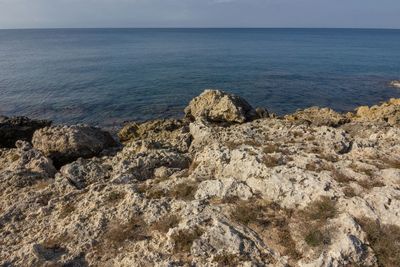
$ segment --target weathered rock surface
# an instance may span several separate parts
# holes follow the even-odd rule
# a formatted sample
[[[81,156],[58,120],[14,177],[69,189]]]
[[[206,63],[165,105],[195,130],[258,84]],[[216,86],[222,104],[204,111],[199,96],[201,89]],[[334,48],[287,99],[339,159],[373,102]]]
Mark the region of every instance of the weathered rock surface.
[[[44,156],[42,152],[32,148],[30,144],[24,141],[16,141],[17,148],[13,149],[0,149],[0,190],[8,190],[8,187],[15,187],[19,188],[23,187],[30,186],[38,181],[53,178],[56,172],[56,170],[53,165],[52,160]]]
[[[386,122],[391,125],[400,124],[400,99],[391,99],[387,102],[383,103],[380,105],[375,105],[371,107],[365,106],[359,107],[356,111],[356,113],[352,116],[351,120],[361,122]]]
[[[312,107],[302,110],[296,112],[296,113],[285,116],[285,119],[293,122],[308,123],[315,126],[327,126],[336,127],[345,124],[350,120],[346,116],[336,112],[331,109],[327,108]]]
[[[15,147],[15,143],[19,140],[26,141],[30,142],[32,138],[34,132],[39,129],[45,127],[50,126],[51,122],[43,120],[32,120],[26,117],[15,117],[11,118],[0,116],[0,148],[11,148]]]
[[[166,119],[168,120],[157,120],[140,123],[131,122],[127,124],[119,131],[118,135],[121,142],[133,144],[134,142],[138,146],[142,145],[142,143],[158,143],[160,147],[177,149],[179,151],[183,152],[188,151],[190,145],[191,139],[189,132],[189,122],[184,120]]]
[[[205,90],[201,95],[193,99],[185,109],[185,113],[188,118],[195,119],[199,119],[201,118],[213,122],[242,123],[256,117],[256,112],[247,101],[240,97],[217,90]]]
[[[103,150],[115,146],[115,142],[110,134],[97,128],[84,125],[75,125],[71,126],[56,126],[43,128],[35,132],[32,141],[34,147],[42,152],[53,160],[56,166],[62,166],[62,165],[73,161],[81,157],[83,158],[87,158],[99,155]]]
[[[51,148],[82,156],[81,150],[89,149],[69,140],[87,140],[86,145],[99,143],[97,132],[84,132],[96,140],[71,132],[74,127],[39,130],[39,140],[50,140],[51,145],[32,148],[27,142],[18,142],[15,149],[0,149],[0,266],[319,266],[400,266],[400,126],[386,122],[381,115],[366,117],[349,116],[350,122],[342,121],[344,116],[329,110],[315,109],[296,114],[296,118],[266,118],[245,123],[215,124],[202,115],[189,124],[179,120],[166,120],[127,125],[119,134],[125,145],[118,153],[95,157],[75,159],[56,171],[46,153]],[[393,100],[376,108],[382,114],[393,114]],[[96,154],[105,147],[99,145]],[[63,145],[56,143],[56,135]]]

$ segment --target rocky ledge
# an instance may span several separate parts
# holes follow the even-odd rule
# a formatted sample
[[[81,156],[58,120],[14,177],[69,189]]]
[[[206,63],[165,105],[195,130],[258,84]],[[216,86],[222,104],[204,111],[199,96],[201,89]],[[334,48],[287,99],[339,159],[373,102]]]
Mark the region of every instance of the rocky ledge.
[[[127,123],[119,133],[119,141],[114,141],[111,135],[100,129],[84,125],[66,126],[52,126],[47,122],[31,121],[25,118],[4,119],[0,121],[0,213],[0,266],[400,266],[400,99],[393,99],[378,106],[358,108],[354,113],[341,114],[327,108],[312,107],[280,118],[262,109],[254,109],[242,98],[214,90],[207,90],[188,105],[185,118],[152,121],[141,123]]]

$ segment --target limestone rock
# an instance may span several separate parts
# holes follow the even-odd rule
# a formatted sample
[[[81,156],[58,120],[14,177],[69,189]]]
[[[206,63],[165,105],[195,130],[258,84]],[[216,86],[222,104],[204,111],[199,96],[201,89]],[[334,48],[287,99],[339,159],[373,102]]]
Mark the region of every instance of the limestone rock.
[[[160,146],[174,148],[178,150],[183,152],[187,151],[190,145],[191,139],[189,132],[188,122],[183,120],[165,119],[167,120],[158,120],[150,121],[142,123],[138,123],[132,122],[127,124],[120,130],[118,134],[120,141],[125,143],[134,142],[156,142],[160,144]]]
[[[242,123],[254,118],[255,114],[255,111],[247,101],[240,97],[217,90],[206,90],[197,97],[193,99],[185,109],[186,118],[197,119],[203,118],[208,121],[215,122]]]
[[[34,147],[42,152],[47,156],[53,159],[56,166],[60,166],[73,161],[81,157],[87,158],[99,155],[104,149],[112,147],[116,144],[110,134],[97,128],[83,125],[74,125],[72,126],[56,126],[43,128],[35,132],[32,141]]]
[[[327,108],[312,107],[302,110],[296,112],[296,113],[285,116],[285,119],[289,121],[304,123],[308,123],[315,126],[325,126],[336,127],[344,124],[349,121],[345,116],[332,110],[333,109]]]
[[[52,160],[44,156],[43,153],[33,148],[29,143],[22,141],[16,141],[17,149],[0,149],[0,189],[3,189],[8,186],[23,187],[30,186],[38,181],[48,179],[54,177],[56,170],[53,165]]]
[[[40,130],[34,140],[34,149],[28,142],[18,141],[15,149],[0,148],[0,266],[277,266],[386,266],[400,266],[398,237],[400,233],[400,127],[385,121],[386,114],[396,114],[395,101],[367,110],[381,113],[374,117],[349,115],[350,122],[342,124],[342,116],[325,109],[323,117],[303,113],[306,123],[269,116],[255,120],[246,119],[247,123],[232,123],[231,117],[220,119],[226,123],[216,123],[203,115],[190,123],[179,120],[160,120],[127,126],[120,134],[125,146],[114,153],[99,153],[107,147],[104,134],[87,126],[53,127]],[[57,172],[47,155],[55,152],[73,158]]]
[[[96,158],[90,159],[85,159],[81,158],[76,161],[71,163],[64,166],[60,169],[60,173],[58,179],[66,179],[73,186],[78,189],[82,189],[93,183],[102,182],[106,181],[110,176],[112,166],[108,165],[101,160]]]
[[[184,169],[188,167],[190,163],[190,158],[186,155],[170,149],[155,149],[152,147],[142,147],[142,149],[138,151],[131,147],[127,146],[112,159],[110,164],[113,166],[113,182],[121,183],[130,182],[133,180],[138,180],[143,181],[158,175],[160,168],[165,167],[169,169]]]
[[[400,121],[400,99],[391,99],[387,102],[383,103],[380,105],[375,105],[371,107],[365,106],[359,107],[356,111],[355,115],[351,119],[354,121],[364,122],[367,121],[371,122],[376,121],[386,122],[392,125],[398,125]]]
[[[50,126],[51,122],[44,120],[32,120],[26,117],[15,117],[11,118],[5,117],[0,116],[0,147],[7,148],[11,148],[15,147],[15,143],[17,140],[21,140],[30,142],[35,131],[41,128],[45,127]]]

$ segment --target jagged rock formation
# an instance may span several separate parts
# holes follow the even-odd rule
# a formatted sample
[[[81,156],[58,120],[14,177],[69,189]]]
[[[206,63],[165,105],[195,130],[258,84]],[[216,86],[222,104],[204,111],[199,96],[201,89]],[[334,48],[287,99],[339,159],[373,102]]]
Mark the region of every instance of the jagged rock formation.
[[[377,116],[363,117],[358,114],[340,114],[328,109],[311,108],[283,118],[242,119],[249,122],[239,124],[233,115],[222,116],[225,124],[215,123],[215,116],[199,116],[195,121],[165,120],[126,125],[119,134],[124,146],[114,154],[96,154],[98,157],[78,158],[55,171],[45,146],[31,147],[27,142],[18,142],[18,149],[0,149],[0,213],[0,266],[236,266],[400,266],[400,129],[398,124],[385,119],[388,115],[396,117],[399,102],[392,100],[387,103],[371,109]],[[65,134],[70,137],[68,131],[57,131],[59,140]],[[46,130],[39,130],[36,135],[41,137]],[[72,147],[73,143],[62,141]]]
[[[390,99],[389,101],[384,103],[380,105],[376,105],[371,107],[365,106],[359,107],[354,115],[352,113],[352,121],[356,121],[377,122],[386,122],[392,125],[400,124],[400,99]]]

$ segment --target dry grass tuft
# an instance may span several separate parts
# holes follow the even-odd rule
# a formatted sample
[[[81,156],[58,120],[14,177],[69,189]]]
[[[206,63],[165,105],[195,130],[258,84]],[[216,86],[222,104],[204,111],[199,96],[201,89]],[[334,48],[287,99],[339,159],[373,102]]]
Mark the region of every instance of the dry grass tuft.
[[[377,258],[379,266],[386,266],[391,267],[400,266],[400,227],[393,225],[379,225],[376,221],[366,218],[361,218],[356,220],[361,226],[366,233],[371,247],[374,252]]]
[[[329,164],[322,162],[311,162],[307,164],[306,165],[306,170],[316,172],[318,173],[322,171],[328,171],[332,169],[332,168]]]
[[[300,259],[300,254],[296,249],[296,245],[292,237],[290,232],[288,219],[291,215],[291,211],[282,209],[278,204],[272,202],[268,202],[254,200],[244,201],[238,202],[238,204],[232,207],[231,218],[237,222],[251,228],[256,232],[263,233],[264,231],[269,232],[274,228],[278,234],[278,244],[283,248],[284,248],[282,252],[286,255],[290,256],[291,259]]]
[[[331,171],[331,175],[333,179],[339,183],[348,183],[353,181],[355,180],[351,177],[347,175],[341,171],[337,170],[338,169],[334,169]]]
[[[281,224],[279,224],[279,243],[285,248],[284,250],[284,254],[289,255],[292,259],[297,260],[301,258],[301,255],[296,248],[296,244],[290,232],[289,226],[287,220],[282,220]]]
[[[371,169],[366,168],[361,166],[356,165],[358,164],[353,163],[348,166],[353,169],[355,172],[362,173],[370,177],[373,177],[374,175],[374,171]]]
[[[281,165],[282,165],[282,163],[280,159],[276,157],[269,155],[265,155],[264,157],[263,155],[262,161],[266,166],[270,168],[275,167]]]
[[[318,200],[311,202],[300,214],[303,218],[303,229],[304,241],[311,247],[318,247],[330,244],[331,240],[331,233],[332,229],[327,229],[326,225],[328,220],[332,218],[336,217],[337,213],[336,203],[328,197],[324,196]]]
[[[304,217],[308,219],[308,220],[315,221],[325,222],[329,219],[334,218],[337,214],[337,210],[335,201],[334,201],[330,198],[326,196],[322,196],[319,200],[314,201],[307,206],[307,208],[303,211]]]
[[[182,200],[189,201],[194,199],[194,196],[197,190],[197,184],[193,183],[194,182],[190,182],[188,183],[181,183],[177,185],[169,192],[169,196],[176,199],[180,199]]]
[[[394,158],[384,157],[386,158],[381,159],[381,162],[382,160],[384,166],[387,168],[391,168],[400,169],[400,159]]]
[[[118,248],[122,246],[125,242],[130,241],[139,241],[144,240],[148,238],[147,234],[146,236],[147,230],[146,223],[140,218],[133,217],[129,221],[125,223],[115,222],[110,223],[106,232],[104,236],[107,245],[111,245],[114,248]]]
[[[319,230],[321,229],[310,229],[305,236],[305,241],[309,246],[314,247],[318,247],[324,245],[329,245],[331,241],[331,237],[329,233],[330,232]]]
[[[233,210],[231,214],[232,219],[237,222],[244,225],[248,226],[251,224],[255,224],[261,226],[267,226],[270,222],[266,215],[269,210],[277,208],[277,204],[273,203],[262,203],[255,201],[240,201],[235,205]]]
[[[383,187],[386,185],[383,182],[375,180],[376,179],[370,178],[372,179],[367,179],[359,181],[358,182],[359,185],[368,190],[372,189],[376,187]]]
[[[260,142],[253,140],[247,140],[242,144],[249,146],[256,147],[260,147],[262,144]]]
[[[220,254],[213,257],[213,262],[217,264],[218,267],[235,266],[239,266],[240,262],[240,261],[244,261],[248,260],[245,256],[232,254]]]
[[[124,198],[126,194],[123,192],[111,191],[106,197],[105,201],[109,204],[113,204],[118,202]]]
[[[71,214],[76,210],[76,208],[74,204],[70,202],[70,203],[65,204],[67,205],[62,206],[59,216],[60,219],[63,219],[67,217]]]
[[[166,193],[161,189],[156,186],[150,186],[146,184],[142,184],[138,186],[138,189],[139,193],[144,194],[147,198],[152,199],[161,199],[162,197],[166,197]]]
[[[273,153],[280,152],[279,146],[275,144],[268,144],[263,147],[263,151],[265,154],[269,154]]]
[[[222,199],[218,197],[214,197],[210,199],[209,198],[210,203],[214,205],[227,204],[231,204],[236,203],[240,201],[240,198],[236,196],[227,196]]]
[[[200,238],[204,231],[197,227],[195,229],[191,230],[180,230],[172,235],[171,237],[174,242],[174,252],[177,253],[190,253],[191,248],[193,243],[196,239]]]
[[[147,198],[154,199],[160,199],[164,197],[178,199],[188,201],[193,200],[198,186],[195,182],[191,181],[190,182],[182,183],[178,184],[174,187],[169,190],[160,188],[154,185],[153,186],[146,184],[141,184],[138,188],[138,192],[145,195]]]
[[[162,233],[166,233],[170,230],[169,229],[176,227],[179,223],[181,219],[178,216],[174,215],[168,215],[158,220],[160,221],[155,222],[151,227],[152,230],[155,230]]]
[[[298,138],[300,138],[304,136],[304,132],[298,131],[294,131],[292,132],[293,136],[293,137]]]
[[[357,196],[357,194],[355,192],[354,188],[353,188],[350,186],[345,186],[343,189],[343,193],[344,193],[346,197],[351,198]]]

